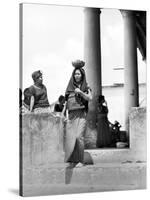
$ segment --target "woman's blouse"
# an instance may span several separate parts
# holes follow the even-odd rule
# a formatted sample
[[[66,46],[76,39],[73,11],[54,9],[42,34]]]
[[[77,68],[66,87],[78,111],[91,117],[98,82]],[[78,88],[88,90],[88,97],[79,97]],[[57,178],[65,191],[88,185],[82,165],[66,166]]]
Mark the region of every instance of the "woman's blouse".
[[[31,96],[34,96],[34,104],[33,109],[41,107],[48,107],[50,106],[49,103],[47,95],[47,90],[45,86],[46,85],[42,85],[42,87],[40,88],[33,85],[30,87],[29,86],[29,90],[31,94]]]
[[[76,92],[71,92],[68,94],[67,101],[67,108],[69,111],[83,109],[86,111],[88,111],[88,101],[84,99],[81,95],[77,94],[74,93]],[[84,92],[88,94],[88,89],[91,90],[88,86],[87,91]]]

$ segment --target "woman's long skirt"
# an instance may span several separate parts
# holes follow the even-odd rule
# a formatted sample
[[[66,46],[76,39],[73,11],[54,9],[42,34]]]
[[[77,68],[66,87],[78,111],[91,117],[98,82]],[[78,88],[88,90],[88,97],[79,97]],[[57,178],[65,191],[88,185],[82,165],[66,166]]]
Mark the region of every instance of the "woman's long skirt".
[[[78,110],[74,111],[71,111],[69,114],[69,119],[67,122],[66,127],[64,144],[65,152],[65,162],[71,162],[76,163],[80,162],[83,163],[84,159],[84,139],[86,128],[86,112],[82,110]]]

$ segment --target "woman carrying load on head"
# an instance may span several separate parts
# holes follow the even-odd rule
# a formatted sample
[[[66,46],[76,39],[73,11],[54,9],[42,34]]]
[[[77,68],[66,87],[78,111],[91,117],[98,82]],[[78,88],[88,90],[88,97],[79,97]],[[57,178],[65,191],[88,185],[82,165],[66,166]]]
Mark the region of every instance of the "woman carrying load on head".
[[[91,90],[88,85],[86,81],[86,76],[83,67],[85,64],[85,62],[78,60],[74,62],[72,62],[73,67],[74,65],[74,71],[73,69],[72,75],[68,84],[65,95],[66,99],[68,116],[69,120],[68,120],[66,125],[65,146],[65,161],[76,165],[76,167],[80,167],[83,166],[84,162],[84,137],[86,129],[86,118],[88,110],[88,103],[92,98]]]

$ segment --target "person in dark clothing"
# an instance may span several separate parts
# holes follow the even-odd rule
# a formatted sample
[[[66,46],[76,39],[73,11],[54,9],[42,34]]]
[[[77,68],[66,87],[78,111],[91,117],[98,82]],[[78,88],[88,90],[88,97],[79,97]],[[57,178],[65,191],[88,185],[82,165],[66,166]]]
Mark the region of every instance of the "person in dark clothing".
[[[65,99],[66,98],[62,95],[60,95],[58,99],[58,103],[55,104],[54,108],[54,112],[62,112],[64,107]]]
[[[115,143],[120,141],[120,130],[121,126],[119,122],[115,120],[113,125],[112,123],[111,125],[112,139],[112,143],[114,143],[115,145]]]
[[[109,124],[110,123],[108,119],[108,110],[107,103],[104,96],[102,95],[100,95],[98,101],[98,120],[97,127],[98,131],[97,138],[97,147],[108,147],[110,146],[112,141],[111,140],[111,133],[110,129]]]
[[[20,87],[19,90],[19,115],[23,114],[22,113],[22,103],[23,105],[22,100],[22,91]]]
[[[19,108],[21,108],[22,104],[22,91],[20,87],[19,89]]]
[[[29,108],[30,104],[30,100],[32,95],[29,88],[26,88],[24,91],[24,102]]]

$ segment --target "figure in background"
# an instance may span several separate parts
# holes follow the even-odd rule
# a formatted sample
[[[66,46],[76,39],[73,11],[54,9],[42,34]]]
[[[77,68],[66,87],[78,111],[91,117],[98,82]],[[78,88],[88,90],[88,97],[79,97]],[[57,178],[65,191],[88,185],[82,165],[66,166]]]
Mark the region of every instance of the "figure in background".
[[[19,90],[19,114],[23,113],[21,112],[22,106],[22,91],[20,87]]]
[[[62,113],[63,109],[64,111],[65,101],[65,97],[62,95],[60,95],[58,99],[58,103],[55,104],[54,108],[54,112]],[[65,113],[64,114],[65,116]]]
[[[25,88],[23,93],[24,95],[24,99],[22,105],[22,114],[24,114],[30,112],[30,100],[32,95],[31,94],[29,88]]]
[[[32,78],[34,82],[34,84],[28,88],[27,87],[24,91],[24,102],[27,106],[28,107],[30,112],[39,113],[48,112],[52,111],[50,109],[50,105],[48,99],[46,86],[43,83],[43,79],[42,72],[39,70],[32,73]]]
[[[115,120],[113,125],[112,123],[111,125],[112,139],[112,143],[115,144],[120,141],[120,130],[121,126],[119,122]]]
[[[111,133],[109,125],[110,123],[108,119],[108,111],[107,102],[105,101],[105,97],[102,95],[100,95],[98,101],[98,115],[97,130],[98,130],[97,137],[97,146],[98,148],[105,147],[110,147],[110,146],[112,142],[111,137]]]
[[[120,123],[116,120],[115,119],[114,124],[111,124],[112,141],[113,146],[119,148],[123,148],[128,147],[127,139],[126,135],[126,131],[122,130],[119,129],[122,127]]]
[[[72,62],[72,64],[75,68],[73,71],[72,75],[68,84],[65,95],[67,104],[68,120],[66,125],[65,142],[65,161],[76,166],[77,167],[82,167],[84,163],[84,139],[86,128],[86,118],[88,110],[88,103],[92,98],[91,90],[88,85],[86,81],[86,76],[83,67],[85,64],[85,62],[78,60],[74,62]]]
[[[22,104],[22,91],[20,87],[19,89],[19,108],[21,108]]]

